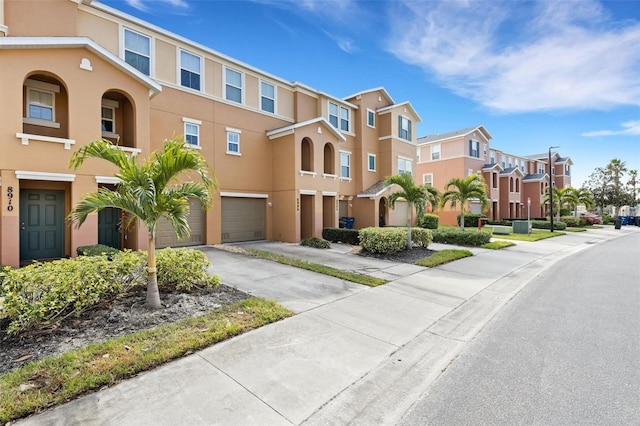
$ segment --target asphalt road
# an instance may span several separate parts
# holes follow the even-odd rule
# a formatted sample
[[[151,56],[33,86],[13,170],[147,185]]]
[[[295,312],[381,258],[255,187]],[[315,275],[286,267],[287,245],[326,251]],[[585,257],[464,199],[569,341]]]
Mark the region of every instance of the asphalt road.
[[[634,233],[617,239],[602,243],[558,263],[532,282],[506,306],[451,365],[434,385],[404,416],[400,425],[640,425],[640,233]]]

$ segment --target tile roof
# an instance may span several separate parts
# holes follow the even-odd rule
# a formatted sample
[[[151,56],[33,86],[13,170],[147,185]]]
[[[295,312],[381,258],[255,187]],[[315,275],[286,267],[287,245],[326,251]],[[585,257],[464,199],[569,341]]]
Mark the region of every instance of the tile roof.
[[[382,180],[377,182],[373,185],[368,188],[357,194],[357,197],[374,197],[378,195],[392,185],[386,185],[384,180]]]

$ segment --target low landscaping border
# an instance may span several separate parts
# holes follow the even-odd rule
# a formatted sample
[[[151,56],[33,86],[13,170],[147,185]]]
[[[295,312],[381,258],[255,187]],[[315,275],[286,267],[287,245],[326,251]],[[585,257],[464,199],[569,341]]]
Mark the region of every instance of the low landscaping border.
[[[113,385],[137,374],[216,343],[276,321],[292,316],[293,312],[273,301],[254,297],[212,311],[207,314],[151,329],[143,330],[124,336],[70,351],[62,355],[42,359],[0,376],[0,425],[43,410],[103,387]]]

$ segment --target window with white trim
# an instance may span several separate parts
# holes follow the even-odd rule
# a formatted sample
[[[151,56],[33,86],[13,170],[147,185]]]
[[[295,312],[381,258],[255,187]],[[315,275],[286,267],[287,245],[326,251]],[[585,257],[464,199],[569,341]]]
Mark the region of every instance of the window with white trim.
[[[261,90],[261,110],[266,112],[275,113],[275,85],[271,84],[261,80],[260,92]]]
[[[473,140],[469,140],[469,155],[472,157],[479,158],[479,141]]]
[[[431,146],[431,160],[439,160],[441,157],[441,144],[436,144]]]
[[[374,154],[370,154],[370,152],[367,156],[368,160],[368,171],[376,172],[376,155]]]
[[[126,28],[124,30],[124,58],[127,63],[146,75],[150,76],[151,64],[151,41],[150,37],[144,35]]]
[[[240,154],[240,146],[239,148],[240,140],[240,131],[235,131],[227,130],[227,154],[231,154],[238,155]]]
[[[341,107],[340,108],[340,130],[348,132],[350,129],[350,112],[347,108]]]
[[[242,103],[243,99],[243,73],[237,71],[230,68],[225,68],[225,99],[238,103]]]
[[[427,174],[423,174],[423,184],[433,186],[433,173],[429,173]]]
[[[116,133],[115,122],[115,108],[107,105],[101,105],[101,131],[108,133]]]
[[[492,165],[496,163],[496,154],[494,150],[490,150],[490,164],[492,164]]]
[[[570,166],[571,165],[567,164],[565,166],[565,173],[563,173],[567,176],[570,176]]]
[[[350,163],[351,153],[341,151],[340,154],[340,177],[345,178],[349,178],[351,177],[350,172]]]
[[[189,146],[198,147],[200,146],[200,139],[199,134],[201,122],[200,120],[191,119],[187,118],[183,118],[184,126],[184,137],[185,141]]]
[[[29,118],[51,122],[55,121],[55,92],[37,88],[27,87],[27,93],[28,104],[27,111],[27,117]]]
[[[407,173],[410,175],[412,174],[412,160],[406,158],[400,157],[398,157],[398,174],[402,174]]]
[[[180,84],[185,87],[200,91],[201,90],[202,58],[199,56],[184,50],[180,50]]]
[[[330,124],[334,126],[336,128],[338,128],[338,116],[339,112],[338,105],[334,103],[330,102],[328,104],[328,116]]]
[[[370,127],[375,128],[375,111],[368,109],[367,110],[367,125]]]
[[[411,120],[403,116],[399,116],[399,138],[411,141],[412,139],[411,125],[412,126]]]

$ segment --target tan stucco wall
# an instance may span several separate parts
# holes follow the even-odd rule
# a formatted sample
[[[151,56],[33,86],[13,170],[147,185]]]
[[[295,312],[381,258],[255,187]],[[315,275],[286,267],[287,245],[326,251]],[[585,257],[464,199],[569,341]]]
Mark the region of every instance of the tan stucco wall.
[[[27,36],[31,37],[38,36],[72,36],[76,35],[77,22],[77,5],[71,1],[65,0],[5,0],[5,24],[10,28],[10,36]]]

